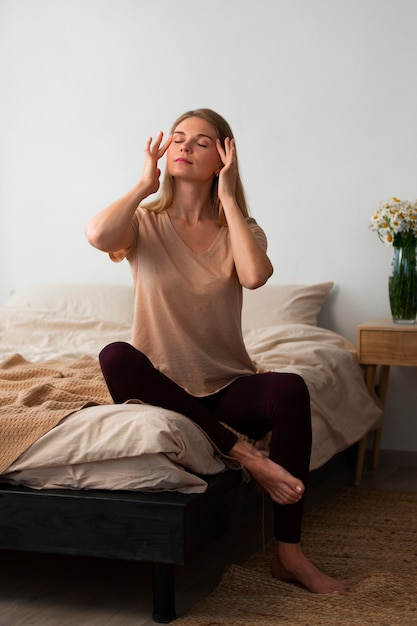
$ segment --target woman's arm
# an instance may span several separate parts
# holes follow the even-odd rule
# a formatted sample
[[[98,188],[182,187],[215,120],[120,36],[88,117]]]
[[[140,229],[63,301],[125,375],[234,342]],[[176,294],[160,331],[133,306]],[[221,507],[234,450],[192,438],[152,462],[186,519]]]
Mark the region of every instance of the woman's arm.
[[[272,265],[265,251],[256,240],[249,227],[236,202],[235,191],[237,176],[237,166],[235,145],[234,141],[227,138],[225,142],[225,149],[222,148],[220,141],[217,141],[217,147],[224,166],[219,173],[218,191],[219,199],[221,200],[228,225],[236,270],[241,284],[246,288],[255,289],[265,284],[273,271]]]
[[[86,228],[86,236],[91,245],[105,252],[113,252],[130,247],[133,241],[133,230],[131,226],[132,219],[136,209],[144,199],[159,189],[160,170],[158,166],[158,161],[164,154],[172,140],[172,136],[161,146],[163,134],[161,131],[152,147],[152,138],[148,139],[145,149],[145,161],[141,177],[137,184],[127,193],[91,219]]]

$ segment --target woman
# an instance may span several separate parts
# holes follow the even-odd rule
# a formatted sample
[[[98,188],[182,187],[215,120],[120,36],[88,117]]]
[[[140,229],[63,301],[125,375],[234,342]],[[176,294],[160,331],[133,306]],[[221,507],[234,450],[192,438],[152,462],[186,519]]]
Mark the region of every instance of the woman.
[[[220,115],[207,108],[184,113],[173,125],[171,134],[164,144],[162,131],[153,143],[149,137],[145,150],[145,161],[141,177],[130,191],[91,220],[86,231],[88,240],[94,247],[109,253],[114,261],[128,260],[133,273],[135,298],[132,345],[118,341],[104,348],[100,355],[102,371],[114,401],[120,403],[133,398],[182,413],[199,425],[219,450],[237,460],[271,496],[274,504],[274,531],[277,547],[272,566],[273,576],[285,581],[296,581],[315,593],[340,593],[345,589],[342,584],[318,570],[303,554],[300,542],[305,487],[308,476],[311,445],[310,399],[306,385],[299,375],[284,373],[258,373],[245,348],[241,328],[242,287],[255,290],[266,282],[274,270],[266,253],[266,237],[254,219],[249,217],[239,172],[235,144],[230,127]],[[235,430],[255,440],[272,431],[269,457],[235,435]],[[166,168],[159,197],[143,206],[143,200],[160,189],[158,161],[166,153]]]

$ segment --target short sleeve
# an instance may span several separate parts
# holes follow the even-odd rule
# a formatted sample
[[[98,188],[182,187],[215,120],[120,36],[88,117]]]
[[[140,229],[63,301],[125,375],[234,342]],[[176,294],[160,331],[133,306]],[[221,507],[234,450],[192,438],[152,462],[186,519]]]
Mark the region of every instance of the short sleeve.
[[[108,253],[110,258],[113,262],[118,263],[122,261],[126,258],[129,253],[130,249],[126,248],[118,251]]]
[[[132,219],[131,226],[134,234],[133,239],[133,243],[131,247],[126,248],[115,251],[110,252],[109,255],[110,259],[117,264],[125,259],[129,259],[132,255],[136,249],[139,235],[139,223],[141,218],[141,214],[140,212],[144,210],[139,207],[136,211]]]
[[[266,235],[263,229],[259,226],[254,218],[250,217],[246,219],[246,220],[251,232],[256,240],[263,249],[265,252],[268,246],[267,239]]]

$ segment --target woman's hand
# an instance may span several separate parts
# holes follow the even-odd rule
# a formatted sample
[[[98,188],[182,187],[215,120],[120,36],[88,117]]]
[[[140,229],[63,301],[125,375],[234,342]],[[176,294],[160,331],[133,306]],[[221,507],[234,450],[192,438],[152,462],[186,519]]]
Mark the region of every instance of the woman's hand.
[[[223,147],[219,139],[216,140],[216,146],[223,166],[219,173],[218,188],[218,193],[219,199],[223,202],[228,198],[235,198],[235,192],[238,173],[235,139],[226,138]]]
[[[223,147],[219,139],[215,143],[223,166],[219,173],[218,188],[218,197],[222,205],[229,232],[236,271],[241,285],[249,289],[256,289],[265,283],[271,275],[273,270],[272,265],[265,251],[251,233],[247,222],[237,202],[236,189],[238,178],[238,170],[236,149],[234,139],[226,138]]]
[[[105,252],[115,252],[128,249],[131,245],[133,240],[133,231],[131,227],[132,218],[135,211],[142,201],[159,189],[160,170],[158,166],[158,161],[165,153],[172,141],[171,135],[161,147],[163,134],[161,131],[153,144],[151,136],[146,143],[145,152],[145,161],[139,182],[128,192],[92,218],[86,228],[86,236],[91,245]]]
[[[146,191],[148,196],[149,195],[158,191],[160,183],[159,179],[160,177],[161,171],[158,167],[158,160],[164,155],[172,141],[172,136],[171,134],[162,146],[163,132],[160,130],[154,143],[152,145],[152,136],[147,140],[144,152],[145,154],[145,161],[142,172],[140,184]]]

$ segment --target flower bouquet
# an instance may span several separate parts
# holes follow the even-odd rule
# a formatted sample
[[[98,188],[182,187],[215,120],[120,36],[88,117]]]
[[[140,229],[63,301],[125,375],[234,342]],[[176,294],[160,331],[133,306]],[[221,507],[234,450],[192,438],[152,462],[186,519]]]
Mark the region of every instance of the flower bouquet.
[[[394,254],[392,264],[392,274],[389,279],[389,292],[391,311],[394,322],[408,324],[415,322],[417,311],[417,201],[400,200],[394,197],[388,202],[380,203],[371,219],[371,229],[376,231],[380,239],[385,245],[394,247]]]

